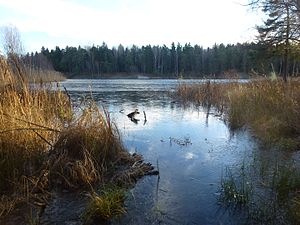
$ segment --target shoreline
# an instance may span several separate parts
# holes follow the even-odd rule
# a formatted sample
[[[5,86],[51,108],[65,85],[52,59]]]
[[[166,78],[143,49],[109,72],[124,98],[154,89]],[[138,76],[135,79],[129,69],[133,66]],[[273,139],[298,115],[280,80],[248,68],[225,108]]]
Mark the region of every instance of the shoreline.
[[[121,73],[118,73],[114,74],[108,74],[96,75],[76,74],[66,74],[66,78],[69,79],[138,79],[142,80],[157,79],[161,80],[166,79],[170,79],[179,80],[184,79],[182,80],[197,79],[202,80],[213,79],[217,80],[224,79],[233,79],[231,80],[240,79],[251,79],[251,77],[249,76],[230,77],[224,76],[195,76],[191,75],[183,76],[179,76],[165,75],[167,76],[162,75],[144,74],[140,73],[134,74]]]

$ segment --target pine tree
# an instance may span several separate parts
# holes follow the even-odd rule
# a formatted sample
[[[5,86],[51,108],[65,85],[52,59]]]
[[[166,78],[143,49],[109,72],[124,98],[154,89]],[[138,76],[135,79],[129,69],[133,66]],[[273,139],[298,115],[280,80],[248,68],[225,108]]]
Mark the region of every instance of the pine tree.
[[[260,1],[256,1],[254,4],[258,5],[268,17],[264,22],[263,26],[258,26],[257,29],[259,33],[260,42],[264,44],[269,46],[276,47],[277,51],[283,58],[283,78],[286,82],[289,71],[288,72],[289,64],[289,58],[291,51],[291,47],[300,41],[300,26],[299,13],[298,8],[297,1],[285,0],[264,0]]]

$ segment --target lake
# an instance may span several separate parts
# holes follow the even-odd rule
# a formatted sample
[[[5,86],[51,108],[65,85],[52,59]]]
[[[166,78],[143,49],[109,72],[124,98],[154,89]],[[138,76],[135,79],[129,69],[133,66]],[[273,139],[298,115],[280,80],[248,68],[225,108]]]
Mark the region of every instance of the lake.
[[[239,214],[234,214],[220,203],[219,198],[221,190],[221,181],[226,168],[238,168],[246,161],[251,160],[253,153],[257,148],[257,144],[246,131],[231,133],[222,116],[212,112],[207,112],[206,108],[191,106],[184,106],[173,97],[175,89],[179,83],[198,83],[204,81],[198,80],[189,80],[185,81],[173,80],[67,80],[61,83],[68,91],[75,106],[80,105],[84,98],[93,98],[102,107],[106,108],[119,129],[124,146],[132,153],[136,152],[142,154],[146,162],[153,164],[160,171],[160,176],[147,176],[138,181],[135,187],[129,191],[126,202],[127,214],[119,219],[114,220],[112,224],[219,224],[241,224],[243,217]],[[136,124],[125,115],[136,109],[141,113],[136,118],[140,120]]]

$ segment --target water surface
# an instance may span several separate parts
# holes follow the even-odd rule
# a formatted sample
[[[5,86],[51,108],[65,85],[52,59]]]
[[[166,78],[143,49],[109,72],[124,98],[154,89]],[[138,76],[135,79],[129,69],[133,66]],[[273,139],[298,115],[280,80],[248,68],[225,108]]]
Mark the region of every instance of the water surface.
[[[75,103],[79,105],[83,98],[93,98],[98,104],[107,108],[118,127],[125,147],[132,153],[141,153],[146,161],[152,163],[160,172],[160,176],[150,176],[142,178],[133,189],[129,191],[126,205],[128,213],[118,220],[113,221],[114,224],[240,224],[242,217],[230,214],[217,202],[220,194],[220,183],[224,169],[228,166],[239,166],[241,162],[251,156],[256,145],[246,131],[232,135],[221,117],[211,113],[207,113],[206,109],[199,107],[184,107],[172,97],[179,82],[195,83],[204,81],[194,80],[183,81],[171,80],[67,80],[61,84],[67,89]],[[137,117],[138,123],[132,122],[126,115],[136,109],[141,112]],[[143,111],[146,115],[146,121],[144,116]]]

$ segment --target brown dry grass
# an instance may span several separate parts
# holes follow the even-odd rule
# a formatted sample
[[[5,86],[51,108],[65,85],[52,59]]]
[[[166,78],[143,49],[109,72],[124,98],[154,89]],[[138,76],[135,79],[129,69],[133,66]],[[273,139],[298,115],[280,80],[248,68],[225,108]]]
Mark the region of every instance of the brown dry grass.
[[[45,88],[37,89],[30,89],[28,84],[19,81],[13,73],[3,57],[0,61],[0,80],[4,81],[0,93],[0,148],[0,191],[7,190],[14,191],[9,187],[14,187],[20,177],[25,174],[32,174],[32,170],[40,165],[43,159],[44,153],[49,150],[58,137],[60,132],[68,121],[72,120],[72,113],[69,100],[61,91],[53,92]]]
[[[182,101],[184,103],[188,102],[207,107],[213,106],[217,109],[222,112],[226,106],[228,102],[228,94],[230,90],[233,90],[239,86],[238,82],[226,83],[219,83],[208,81],[201,84],[193,84],[191,85],[182,83],[178,86],[177,91],[178,96]]]
[[[252,129],[255,135],[261,139],[266,144],[272,144],[276,143],[281,147],[289,149],[296,149],[300,142],[300,80],[289,80],[286,84],[281,80],[276,80],[272,81],[267,79],[263,80],[254,80],[247,83],[213,83],[209,82],[202,84],[189,86],[187,85],[179,85],[177,92],[179,98],[184,102],[191,102],[208,106],[212,105],[221,111],[225,109],[229,124],[232,129],[240,128],[245,126]]]
[[[44,207],[50,195],[49,191],[53,188],[75,189],[82,188],[93,190],[93,186],[104,179],[118,163],[132,162],[128,153],[121,144],[118,131],[105,110],[100,110],[94,103],[90,103],[80,115],[75,115],[68,96],[58,89],[54,91],[42,83],[33,87],[28,81],[26,73],[15,75],[5,58],[0,57],[0,79],[2,83],[0,90],[0,195],[1,199],[0,206],[0,217],[10,213],[18,204],[23,203]]]
[[[26,73],[27,73],[29,78],[29,82],[34,83],[39,83],[52,82],[56,82],[65,80],[66,78],[62,73],[52,70],[37,69],[27,68]]]
[[[109,115],[106,111],[101,112],[97,106],[92,103],[89,107],[84,110],[81,115],[62,131],[55,145],[52,153],[54,157],[50,158],[50,176],[52,181],[74,188],[82,186],[88,186],[98,181],[103,181],[108,169],[112,167],[119,160],[124,157],[129,157],[129,155],[124,149],[120,141],[117,128],[111,121]]]

